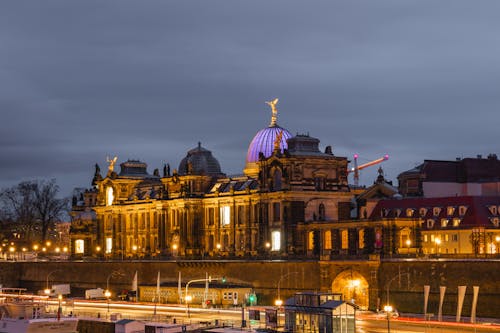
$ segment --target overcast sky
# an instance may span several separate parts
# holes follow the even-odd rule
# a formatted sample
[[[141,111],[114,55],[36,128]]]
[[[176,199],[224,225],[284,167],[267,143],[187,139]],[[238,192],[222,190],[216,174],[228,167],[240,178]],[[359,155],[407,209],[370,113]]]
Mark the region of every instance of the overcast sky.
[[[382,165],[387,178],[396,181],[398,173],[412,168],[426,159],[451,159],[499,153],[500,97],[500,1],[336,1],[236,1],[123,1],[34,1],[0,1],[0,187],[10,186],[22,180],[56,178],[63,194],[69,194],[73,187],[89,187],[96,162],[105,172],[107,155],[118,156],[118,164],[128,159],[139,159],[147,163],[149,173],[168,162],[175,169],[188,150],[196,146],[198,141],[213,153],[226,174],[242,173],[248,144],[258,130],[268,125],[271,116],[266,102],[278,96],[279,124],[293,133],[307,133],[321,140],[321,149],[331,144],[336,155],[349,157],[358,152],[360,164],[390,153],[390,159]],[[377,176],[377,166],[361,171],[361,182],[369,186]]]

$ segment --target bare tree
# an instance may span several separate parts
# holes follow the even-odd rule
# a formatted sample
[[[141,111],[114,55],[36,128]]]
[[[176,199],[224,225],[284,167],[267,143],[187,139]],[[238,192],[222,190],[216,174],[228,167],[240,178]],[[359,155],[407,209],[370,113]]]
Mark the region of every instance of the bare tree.
[[[31,240],[34,232],[37,220],[34,203],[34,188],[36,187],[36,183],[32,182],[22,182],[17,185],[6,189],[1,192],[0,196],[3,206],[3,210],[8,218],[15,223],[18,230],[23,233],[26,240]]]
[[[68,209],[69,200],[67,198],[63,199],[59,199],[56,197],[59,191],[59,188],[54,179],[47,181],[42,181],[37,183],[34,189],[34,206],[40,228],[42,241],[46,240],[49,229],[53,227],[57,221],[61,219],[62,216]]]
[[[6,189],[0,192],[0,197],[3,208],[6,215],[24,235],[25,240],[30,241],[36,234],[43,242],[47,239],[49,229],[54,226],[54,223],[60,219],[67,210],[68,204],[68,199],[60,199],[56,197],[60,188],[56,184],[54,179],[49,181],[27,181]]]

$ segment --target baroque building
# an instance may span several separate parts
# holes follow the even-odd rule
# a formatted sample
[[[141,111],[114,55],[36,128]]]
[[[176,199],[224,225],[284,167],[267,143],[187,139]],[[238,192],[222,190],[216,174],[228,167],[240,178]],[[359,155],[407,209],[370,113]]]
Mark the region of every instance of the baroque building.
[[[113,258],[152,257],[177,257],[196,258],[216,256],[252,256],[273,254],[283,256],[306,255],[311,247],[305,226],[320,223],[344,221],[349,219],[354,192],[349,188],[347,178],[348,158],[334,155],[331,147],[327,146],[322,152],[319,148],[319,140],[308,135],[294,135],[277,124],[276,100],[266,103],[271,107],[272,115],[270,124],[255,135],[248,148],[244,172],[242,176],[228,177],[222,172],[218,160],[199,143],[194,149],[189,150],[176,169],[171,170],[169,165],[164,165],[161,176],[158,168],[150,175],[144,162],[133,160],[121,162],[119,172],[114,171],[117,158],[108,159],[108,171],[103,177],[97,164],[91,187],[74,197],[72,214],[72,254],[78,256],[98,255]]]

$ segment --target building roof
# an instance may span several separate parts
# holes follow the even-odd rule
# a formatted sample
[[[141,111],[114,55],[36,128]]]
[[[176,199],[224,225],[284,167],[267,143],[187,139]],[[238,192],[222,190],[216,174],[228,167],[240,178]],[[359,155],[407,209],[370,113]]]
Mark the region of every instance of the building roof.
[[[455,197],[423,198],[412,198],[385,200],[379,201],[369,217],[373,220],[378,220],[382,218],[409,218],[420,219],[425,222],[431,220],[436,223],[424,223],[423,227],[429,229],[466,229],[475,227],[498,228],[498,224],[500,205],[500,196],[457,196]]]
[[[212,154],[212,152],[202,147],[200,142],[198,142],[198,146],[188,151],[186,156],[181,161],[179,165],[178,173],[181,175],[191,174],[198,175],[202,175],[219,176],[223,175],[221,169],[220,165],[218,161]]]
[[[424,182],[445,182],[468,183],[472,183],[495,182],[500,181],[500,162],[495,154],[491,154],[486,158],[479,157],[477,158],[470,158],[458,159],[454,161],[432,160],[424,160],[424,163],[410,170],[401,173],[398,177],[413,174],[422,174]]]
[[[288,151],[291,156],[303,156],[330,157],[334,155],[331,153],[324,153],[319,150],[319,144],[320,140],[316,138],[312,137],[308,135],[297,135],[287,140]]]
[[[248,148],[246,160],[247,163],[254,163],[259,161],[259,154],[261,153],[267,158],[271,156],[274,150],[275,141],[280,134],[281,136],[279,145],[282,151],[288,148],[287,140],[291,138],[292,134],[287,130],[277,125],[275,125],[259,130],[252,140]]]

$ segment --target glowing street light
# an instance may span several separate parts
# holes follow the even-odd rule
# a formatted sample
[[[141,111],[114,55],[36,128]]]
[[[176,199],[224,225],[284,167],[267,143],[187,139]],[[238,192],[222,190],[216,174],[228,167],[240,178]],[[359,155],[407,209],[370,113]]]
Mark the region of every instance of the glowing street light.
[[[110,303],[111,291],[110,293],[109,289],[106,289],[104,293],[105,298],[106,296],[107,302],[107,311],[109,314],[110,310]]]
[[[192,297],[191,295],[187,295],[186,294],[185,299],[187,306],[187,313],[189,319],[190,317],[190,302],[192,301]]]
[[[410,239],[407,239],[405,242],[405,243],[407,247],[407,252],[409,255],[410,251],[410,248],[412,243]]]
[[[388,333],[390,333],[390,316],[392,315],[393,307],[390,305],[385,305],[384,308],[385,313],[386,311],[387,319],[387,329]]]

